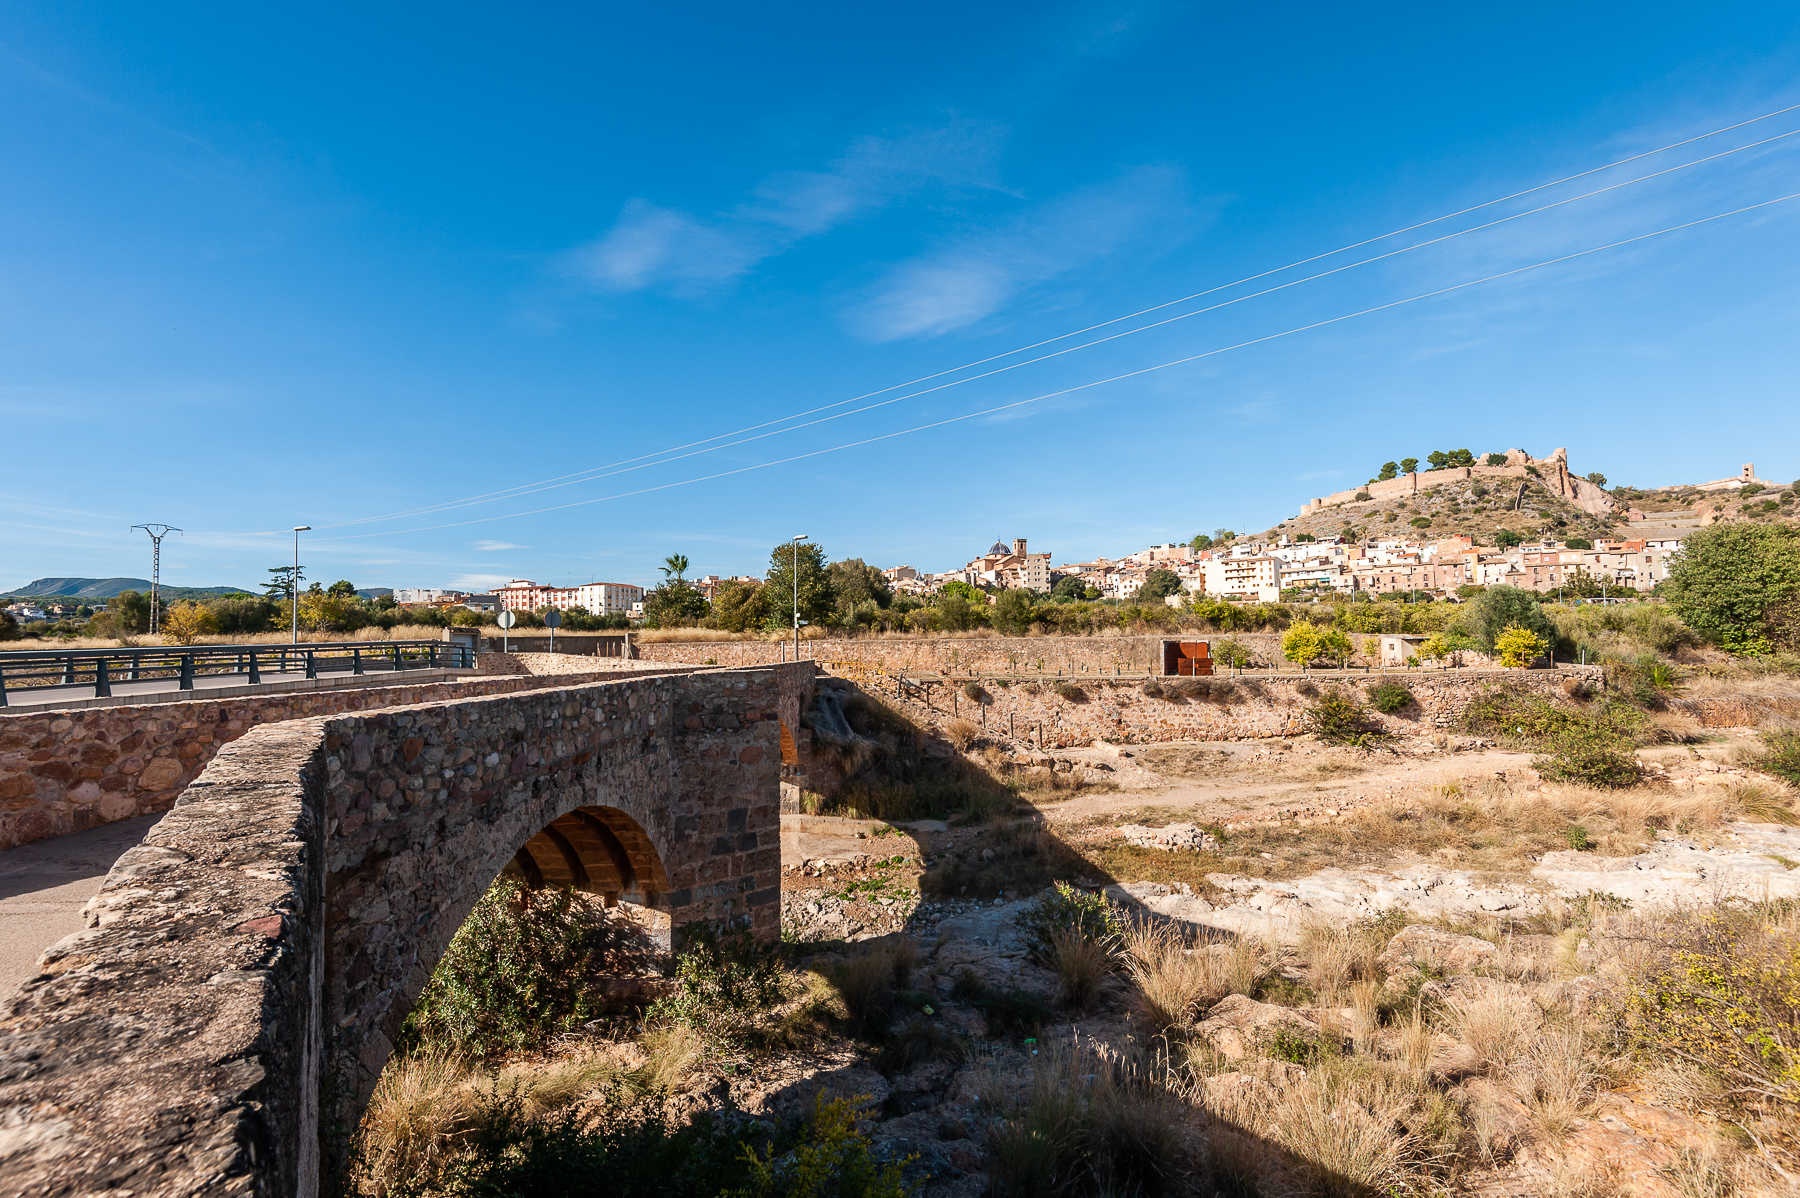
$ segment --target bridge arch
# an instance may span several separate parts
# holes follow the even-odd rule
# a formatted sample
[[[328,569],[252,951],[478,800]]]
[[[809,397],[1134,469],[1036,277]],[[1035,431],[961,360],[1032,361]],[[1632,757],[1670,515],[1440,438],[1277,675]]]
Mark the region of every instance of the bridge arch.
[[[39,969],[0,1014],[0,1104],[21,1132],[0,1146],[0,1190],[8,1192],[209,1192],[220,1187],[308,1198],[325,1189],[404,1021],[449,942],[494,878],[506,868],[579,871],[588,887],[664,911],[674,938],[695,921],[734,921],[769,939],[779,932],[781,716],[797,720],[814,683],[811,662],[735,670],[672,669],[550,689],[260,725],[223,748],[163,819],[115,865],[91,906],[93,926],[47,951]]]

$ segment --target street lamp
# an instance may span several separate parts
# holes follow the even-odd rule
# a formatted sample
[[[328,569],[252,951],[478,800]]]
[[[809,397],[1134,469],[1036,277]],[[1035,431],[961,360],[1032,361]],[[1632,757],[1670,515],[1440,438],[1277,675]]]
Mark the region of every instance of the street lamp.
[[[795,661],[799,661],[799,638],[800,618],[798,606],[798,554],[800,543],[809,539],[806,534],[799,534],[792,537],[793,547],[793,628]]]
[[[290,595],[292,643],[297,646],[298,642],[298,582],[300,569],[299,550],[300,532],[311,531],[311,526],[302,525],[293,527],[294,537],[294,558],[293,569],[290,579]]]

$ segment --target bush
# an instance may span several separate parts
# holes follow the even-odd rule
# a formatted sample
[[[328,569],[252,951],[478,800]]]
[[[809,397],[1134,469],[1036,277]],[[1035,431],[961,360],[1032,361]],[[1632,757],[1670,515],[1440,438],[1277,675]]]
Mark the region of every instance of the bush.
[[[1307,709],[1304,719],[1306,729],[1329,743],[1366,747],[1372,747],[1387,735],[1362,704],[1337,691],[1323,695]]]
[[[676,959],[675,991],[653,1002],[646,1012],[646,1024],[682,1024],[714,1038],[729,1039],[739,1037],[762,1011],[783,999],[783,980],[775,950],[759,943],[745,931],[721,931],[702,924],[687,927],[688,942]]]
[[[1056,682],[1055,687],[1056,693],[1065,700],[1074,703],[1083,703],[1087,701],[1089,695],[1078,685],[1067,680]]]
[[[1759,654],[1800,643],[1800,622],[1791,620],[1791,613],[1800,602],[1800,527],[1730,523],[1693,531],[1671,561],[1664,589],[1677,615],[1707,640],[1737,654]]]
[[[1635,981],[1627,1001],[1628,1024],[1640,1048],[1658,1060],[1672,1054],[1718,1079],[1738,1107],[1776,1104],[1790,1121],[1800,1113],[1800,938],[1793,934],[1791,907],[1768,906],[1718,910],[1678,929],[1664,951],[1645,954],[1645,973]]]
[[[617,1198],[777,1198],[901,1198],[909,1192],[900,1163],[881,1163],[861,1126],[865,1107],[855,1100],[820,1100],[805,1123],[782,1127],[738,1126],[703,1113],[687,1126],[673,1127],[655,1113],[593,1119],[574,1106],[536,1117],[527,1113],[516,1097],[496,1092],[478,1113],[464,1153],[453,1160],[433,1186],[388,1188],[390,1193],[436,1192],[456,1198],[497,1198],[518,1195],[534,1198],[589,1198],[602,1178],[606,1193]]]
[[[961,684],[961,693],[967,698],[979,704],[986,705],[992,702],[992,695],[986,690],[973,678]]]
[[[1116,944],[1125,927],[1122,911],[1104,894],[1082,891],[1063,881],[1057,881],[1052,892],[1044,896],[1020,915],[1019,923],[1025,933],[1030,954],[1039,963],[1049,965],[1055,961],[1057,936],[1061,933],[1073,932],[1088,940],[1104,944]]]
[[[1369,702],[1379,711],[1385,714],[1396,714],[1414,706],[1416,701],[1408,687],[1402,683],[1392,680],[1383,680],[1372,685],[1368,690]]]
[[[1800,731],[1782,730],[1764,733],[1765,751],[1752,760],[1755,768],[1780,778],[1791,786],[1800,787]]]
[[[1610,703],[1594,712],[1560,706],[1538,696],[1492,690],[1474,700],[1465,713],[1465,727],[1469,731],[1541,752],[1533,764],[1546,779],[1604,788],[1627,787],[1641,781],[1643,772],[1632,749],[1645,737],[1645,719],[1642,712],[1623,704]]]
[[[1534,759],[1533,765],[1544,779],[1607,789],[1627,788],[1637,784],[1643,779],[1643,770],[1636,757],[1630,741],[1620,737],[1608,729],[1590,726],[1573,726],[1554,736],[1546,753]]]
[[[514,878],[502,876],[487,891],[448,945],[405,1025],[403,1046],[437,1045],[466,1053],[486,1055],[535,1047],[604,1013],[599,979],[612,973],[641,971],[652,957],[648,939],[636,924],[608,913],[599,899],[566,888],[531,890]]]

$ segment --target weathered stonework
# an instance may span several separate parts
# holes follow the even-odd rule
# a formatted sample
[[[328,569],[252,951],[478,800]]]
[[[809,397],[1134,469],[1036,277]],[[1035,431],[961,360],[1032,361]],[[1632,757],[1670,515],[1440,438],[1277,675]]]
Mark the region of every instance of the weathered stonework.
[[[167,810],[219,749],[257,725],[327,714],[434,701],[461,696],[513,693],[555,684],[538,677],[514,676],[447,682],[297,692],[181,702],[0,714],[0,850],[43,838],[76,832],[114,821]]]
[[[530,841],[570,813],[592,813],[615,829],[633,868],[630,890],[680,925],[699,919],[741,920],[765,938],[778,932],[780,714],[805,706],[814,670],[806,663],[771,669],[634,676],[530,692],[259,725],[223,748],[140,846],[122,856],[89,909],[90,928],[53,946],[35,976],[0,1011],[0,1193],[76,1195],[95,1193],[312,1195],[367,1098],[399,1028],[446,943],[494,876]],[[618,882],[599,845],[571,845],[571,860],[604,884]]]
[[[1161,672],[1163,634],[1127,636],[822,637],[803,642],[802,655],[812,661],[862,663],[881,671],[1000,675],[1046,674],[1143,676]],[[636,648],[643,661],[729,667],[775,663],[791,652],[782,641],[677,641],[640,644]],[[1237,633],[1228,635],[1267,660],[1280,660],[1279,633]],[[1201,639],[1226,640],[1226,634],[1193,634]]]

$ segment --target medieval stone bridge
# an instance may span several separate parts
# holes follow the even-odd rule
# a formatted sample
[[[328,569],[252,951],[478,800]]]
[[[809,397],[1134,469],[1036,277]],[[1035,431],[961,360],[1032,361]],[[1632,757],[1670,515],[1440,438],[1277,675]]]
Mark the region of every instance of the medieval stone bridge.
[[[0,1017],[0,1193],[315,1194],[357,1119],[406,1017],[444,947],[495,876],[510,866],[534,883],[567,883],[665,911],[675,932],[695,921],[737,921],[770,938],[779,930],[779,788],[784,750],[791,759],[814,681],[811,662],[779,666],[630,676],[534,691],[262,724],[224,747],[138,846],[119,859],[89,909],[88,929],[57,944]]]

